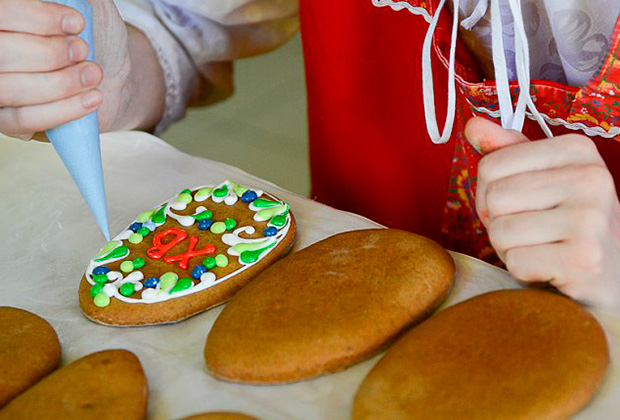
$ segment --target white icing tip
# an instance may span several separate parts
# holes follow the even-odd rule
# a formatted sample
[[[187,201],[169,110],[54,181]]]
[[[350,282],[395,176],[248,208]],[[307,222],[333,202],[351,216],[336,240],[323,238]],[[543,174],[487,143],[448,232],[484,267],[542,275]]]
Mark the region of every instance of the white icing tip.
[[[230,205],[234,205],[238,200],[238,198],[236,194],[234,194],[226,196],[225,201],[224,199],[225,204]]]
[[[187,208],[187,204],[185,202],[181,201],[174,201],[176,202],[172,202],[170,205],[171,208],[177,210],[184,210]]]
[[[202,283],[215,282],[216,278],[215,274],[214,274],[211,272],[207,272],[203,274],[202,274],[200,278],[200,279]]]
[[[110,297],[114,296],[114,295],[116,291],[116,287],[111,284],[107,283],[102,290],[104,293]]]
[[[147,289],[143,291],[141,296],[144,301],[154,301],[157,297],[157,293],[156,289],[150,288]]]

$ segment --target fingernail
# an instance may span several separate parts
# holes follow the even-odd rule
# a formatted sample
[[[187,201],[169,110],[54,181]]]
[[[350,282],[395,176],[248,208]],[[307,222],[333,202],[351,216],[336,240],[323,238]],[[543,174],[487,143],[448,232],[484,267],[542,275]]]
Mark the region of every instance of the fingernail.
[[[76,34],[80,32],[82,28],[82,19],[78,16],[73,14],[69,14],[71,15],[64,16],[61,23],[62,30],[66,33],[71,34]]]
[[[79,40],[72,40],[69,45],[69,57],[70,61],[74,62],[78,62],[84,60],[88,54],[86,45],[83,41]]]
[[[99,73],[94,65],[88,65],[82,69],[80,73],[81,85],[85,88],[94,86],[97,84],[99,77]]]
[[[102,99],[102,93],[96,90],[93,90],[86,93],[82,96],[82,103],[84,107],[89,108],[93,108],[97,106],[101,101]]]

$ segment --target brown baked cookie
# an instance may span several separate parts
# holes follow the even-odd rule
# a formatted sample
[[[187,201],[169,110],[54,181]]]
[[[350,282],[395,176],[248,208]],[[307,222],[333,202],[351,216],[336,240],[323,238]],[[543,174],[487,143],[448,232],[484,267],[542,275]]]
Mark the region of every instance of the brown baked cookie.
[[[0,420],[28,420],[32,419],[43,420],[104,420],[108,419],[113,420],[121,419],[125,420],[142,419],[146,418],[147,396],[147,382],[139,360],[133,353],[123,350],[108,350],[88,355],[56,371],[25,392],[14,399],[0,412]]]
[[[177,322],[225,302],[260,272],[287,253],[294,242],[296,227],[289,205],[269,194],[259,190],[251,190],[228,181],[216,186],[185,190],[169,201],[141,214],[130,226],[107,245],[91,260],[80,285],[79,294],[81,310],[89,319],[102,324],[121,326],[135,326]]]
[[[36,315],[21,309],[9,307],[0,307],[0,408],[7,404],[10,400],[48,374],[58,365],[61,355],[60,343],[54,330],[48,322]]]
[[[211,413],[207,413],[195,415],[181,419],[184,420],[259,420],[254,417],[251,417],[243,414],[230,412],[215,412]]]
[[[205,350],[207,367],[215,377],[229,381],[252,383],[280,383],[300,380],[343,369],[373,355],[392,341],[404,330],[429,316],[447,296],[454,279],[454,263],[449,254],[435,242],[409,232],[385,229],[375,229],[347,232],[333,236],[289,256],[266,270],[236,296],[223,310],[209,334]]]
[[[576,303],[565,297],[539,290],[508,290],[488,293],[468,300],[443,311],[409,332],[393,346],[366,377],[355,398],[352,419],[474,419],[564,419],[574,414],[590,400],[600,387],[609,366],[608,346],[603,330],[594,317]]]

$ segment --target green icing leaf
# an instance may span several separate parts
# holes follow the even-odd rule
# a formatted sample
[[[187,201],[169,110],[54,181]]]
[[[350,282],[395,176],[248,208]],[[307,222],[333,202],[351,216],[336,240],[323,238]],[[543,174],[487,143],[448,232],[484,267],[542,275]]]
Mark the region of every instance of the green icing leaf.
[[[123,258],[129,255],[129,249],[125,246],[120,246],[116,248],[111,252],[104,257],[95,260],[95,262],[101,262],[112,259]]]

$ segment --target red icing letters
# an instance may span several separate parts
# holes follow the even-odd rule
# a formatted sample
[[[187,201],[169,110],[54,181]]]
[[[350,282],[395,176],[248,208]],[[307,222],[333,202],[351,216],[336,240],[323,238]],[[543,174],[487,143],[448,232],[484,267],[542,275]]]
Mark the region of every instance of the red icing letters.
[[[179,268],[184,269],[188,269],[188,264],[190,259],[195,257],[214,254],[216,250],[212,244],[207,245],[203,249],[195,250],[198,240],[196,236],[190,237],[189,246],[186,252],[177,255],[164,257],[173,247],[187,239],[187,234],[184,230],[176,228],[170,228],[155,235],[153,242],[153,246],[147,250],[147,254],[150,258],[157,259],[163,259],[164,263],[171,264],[178,262]],[[172,240],[166,244],[162,244],[162,239],[167,236],[175,236]]]

